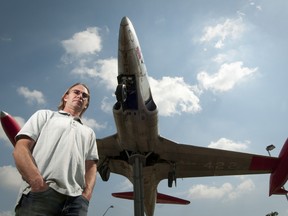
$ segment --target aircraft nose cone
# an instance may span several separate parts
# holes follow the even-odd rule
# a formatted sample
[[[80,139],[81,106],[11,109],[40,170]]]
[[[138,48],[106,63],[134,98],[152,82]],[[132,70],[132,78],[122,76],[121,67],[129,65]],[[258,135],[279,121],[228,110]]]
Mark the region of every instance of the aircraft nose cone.
[[[124,51],[126,52],[132,49],[135,49],[139,44],[134,28],[131,22],[127,16],[124,16],[121,21],[119,32],[119,36],[118,41],[119,39],[118,45],[119,51]],[[124,57],[124,54],[123,55]]]
[[[123,17],[121,21],[121,25],[123,25],[124,26],[129,24],[130,22],[129,18],[126,16],[124,17]]]

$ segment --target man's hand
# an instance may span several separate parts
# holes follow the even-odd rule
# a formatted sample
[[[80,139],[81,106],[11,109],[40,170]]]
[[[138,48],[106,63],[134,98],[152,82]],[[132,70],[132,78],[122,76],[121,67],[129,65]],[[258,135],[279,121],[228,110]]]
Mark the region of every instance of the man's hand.
[[[86,160],[85,163],[85,171],[86,169],[85,178],[86,186],[82,194],[89,202],[91,198],[96,180],[97,168],[97,166],[96,161],[90,160]]]
[[[16,143],[13,153],[13,158],[14,156],[16,166],[22,177],[31,187],[31,191],[34,192],[39,192],[47,190],[49,186],[47,185],[38,169],[31,152],[35,144],[35,141],[29,137],[23,135],[23,136],[19,137],[18,141]]]
[[[48,185],[44,180],[43,178],[39,179],[36,179],[32,181],[30,181],[31,191],[32,192],[42,192],[48,190],[49,186]]]
[[[91,197],[92,199],[92,194],[84,191],[82,194],[83,197],[89,201],[90,201]]]

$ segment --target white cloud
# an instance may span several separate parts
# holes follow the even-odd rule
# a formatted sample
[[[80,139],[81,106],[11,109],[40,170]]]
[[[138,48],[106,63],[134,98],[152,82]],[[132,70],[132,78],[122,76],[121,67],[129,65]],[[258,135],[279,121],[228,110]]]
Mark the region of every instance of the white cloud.
[[[221,63],[220,64],[226,61],[228,56],[225,54],[222,53],[217,55],[211,60],[217,63]]]
[[[262,11],[262,6],[260,5],[256,5],[256,3],[254,2],[250,2],[250,6],[254,7],[257,9],[255,10]]]
[[[74,34],[72,38],[65,40],[61,42],[67,54],[76,55],[76,56],[86,54],[95,54],[95,53],[100,51],[102,47],[101,42],[101,38],[99,35],[99,28],[95,27],[89,27],[91,28],[87,28],[85,31],[79,32]]]
[[[160,80],[157,80],[149,76],[149,81],[151,86],[151,90],[156,103],[159,109],[159,114],[165,116],[170,116],[174,114],[178,114],[182,112],[192,113],[196,113],[201,111],[201,107],[199,103],[200,101],[196,93],[197,91],[195,87],[189,85],[189,84],[185,83],[182,77],[164,77]]]
[[[224,45],[223,41],[221,40],[217,42],[216,41],[215,48],[222,48]]]
[[[100,78],[101,82],[107,89],[111,90],[115,90],[117,85],[117,78],[116,80],[117,74],[117,59],[113,58],[109,58],[111,59],[101,59],[95,62],[93,66],[88,67],[88,65],[92,63],[88,61],[80,61],[78,66],[71,71],[71,73],[78,76],[79,74],[81,77]]]
[[[189,197],[195,199],[213,199],[217,198],[218,199],[222,198],[233,190],[233,186],[229,183],[224,183],[223,185],[218,188],[214,186],[210,186],[201,184],[193,186],[190,190],[189,188]]]
[[[233,62],[235,58],[240,58],[238,57],[239,55],[238,51],[234,49],[231,49],[229,50],[224,53],[220,53],[216,55],[212,58],[212,61],[217,63],[220,64],[226,63],[229,62]]]
[[[257,5],[256,8],[258,11],[262,11],[262,6],[261,5]]]
[[[111,59],[106,59],[98,60],[97,63],[99,70],[98,76],[100,77],[102,81],[101,82],[109,89],[114,91],[116,88],[117,84],[118,60],[114,58],[109,58]]]
[[[75,68],[70,72],[73,74],[77,76],[80,75],[82,77],[89,77],[94,78],[92,77],[97,77],[97,72],[96,68],[91,68],[84,66],[79,66]]]
[[[29,90],[29,88],[22,86],[18,88],[17,91],[19,95],[24,96],[25,99],[27,99],[27,103],[31,105],[35,104],[41,105],[46,103],[44,96],[42,92],[37,90]]]
[[[249,192],[254,190],[255,189],[255,185],[253,181],[250,179],[246,179],[237,186],[235,187],[235,191],[234,189],[230,194],[229,192],[228,198],[229,200],[233,200],[236,199],[244,194],[248,193]]]
[[[243,67],[243,62],[239,61],[235,62],[222,64],[218,72],[214,74],[210,75],[207,72],[203,71],[199,73],[198,72],[197,79],[198,81],[201,89],[210,90],[218,92],[222,92],[230,90],[238,83],[244,80],[249,77],[253,74],[258,70],[257,68],[253,68]]]
[[[10,165],[11,166],[4,166],[0,167],[0,187],[7,189],[14,190],[18,190],[22,182],[21,177],[16,168]]]
[[[214,47],[217,48],[221,48],[224,46],[224,42],[228,39],[235,39],[241,36],[245,29],[245,27],[241,18],[237,18],[239,19],[227,19],[222,23],[220,23],[214,26],[208,26],[204,28],[204,33],[202,37],[200,38],[200,42],[204,42],[208,43],[212,41],[214,43]]]
[[[125,179],[120,185],[121,191],[133,190],[133,185],[130,181],[129,179]]]
[[[102,101],[101,102],[101,110],[107,113],[111,113],[113,105],[115,104],[115,100],[114,98],[113,102],[110,102],[109,98],[108,97],[104,97]]]
[[[92,128],[95,128],[97,130],[101,129],[106,128],[107,125],[105,124],[100,124],[93,119],[88,119],[84,117],[85,118],[82,118],[84,124]]]
[[[220,138],[218,141],[214,142],[212,141],[209,145],[208,147],[213,148],[228,150],[238,151],[242,151],[248,148],[248,144],[250,144],[250,142],[249,141],[241,142],[236,142],[232,140],[230,140],[226,138]]]
[[[239,185],[235,186],[234,186],[230,183],[225,183],[218,187],[214,186],[203,185],[203,184],[196,185],[190,188],[188,194],[189,198],[196,199],[220,199],[224,201],[230,200],[234,200],[242,196],[242,195],[254,190],[255,189],[255,185],[251,179],[244,179]]]

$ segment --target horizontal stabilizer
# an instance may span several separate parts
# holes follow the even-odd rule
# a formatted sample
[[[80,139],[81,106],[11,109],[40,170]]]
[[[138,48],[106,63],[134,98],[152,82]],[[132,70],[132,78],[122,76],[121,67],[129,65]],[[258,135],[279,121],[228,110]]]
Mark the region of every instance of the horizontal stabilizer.
[[[171,196],[159,193],[157,193],[157,203],[162,204],[178,204],[185,205],[190,204],[190,201],[186,200]],[[112,197],[113,196],[117,198],[127,199],[132,200],[134,199],[134,193],[132,192],[121,192],[117,193],[112,193]]]
[[[134,199],[133,195],[134,196],[133,192],[120,192],[116,193],[112,193],[112,197],[113,196],[117,198],[119,198],[133,200]]]
[[[171,196],[159,193],[157,193],[157,203],[166,204],[178,204],[185,205],[190,204],[190,201],[186,200]]]

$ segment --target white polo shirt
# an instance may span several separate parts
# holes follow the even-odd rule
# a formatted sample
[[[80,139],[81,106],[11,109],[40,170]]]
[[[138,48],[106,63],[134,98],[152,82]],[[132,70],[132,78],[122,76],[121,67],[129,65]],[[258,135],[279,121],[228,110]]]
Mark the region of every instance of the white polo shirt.
[[[57,112],[49,110],[40,110],[33,114],[16,136],[16,138],[20,135],[26,135],[33,139],[36,143],[32,153],[38,168],[43,177],[50,187],[63,194],[71,196],[76,196],[81,195],[83,190],[85,187],[85,160],[98,160],[98,154],[96,142],[96,137],[94,131],[90,128],[82,124],[81,119],[75,119],[67,113],[61,111]],[[30,190],[30,186],[25,181],[20,193],[28,194]]]

